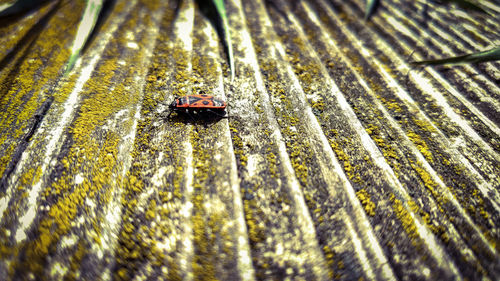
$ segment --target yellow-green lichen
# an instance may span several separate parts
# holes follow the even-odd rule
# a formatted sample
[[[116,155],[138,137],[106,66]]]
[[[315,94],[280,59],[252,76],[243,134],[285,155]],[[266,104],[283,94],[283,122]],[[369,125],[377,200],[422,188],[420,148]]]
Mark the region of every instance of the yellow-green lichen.
[[[195,254],[192,262],[193,272],[196,280],[217,280],[216,266],[217,244],[222,240],[229,240],[228,232],[221,230],[228,217],[228,213],[214,213],[208,214],[204,207],[205,193],[206,184],[209,177],[215,175],[215,167],[209,163],[212,155],[211,148],[206,147],[200,135],[196,132],[191,132],[191,141],[193,148],[195,172],[193,185],[194,189],[193,200],[194,207],[192,216]],[[227,249],[225,253],[232,254],[231,250]]]
[[[422,242],[418,235],[417,227],[409,211],[404,206],[402,201],[396,198],[394,194],[391,194],[389,199],[393,203],[392,208],[398,218],[402,224],[403,227],[411,241],[414,246],[419,246]]]
[[[229,128],[231,133],[231,137],[233,142],[234,149],[234,153],[237,159],[242,166],[246,166],[247,164],[248,159],[243,148],[244,148],[243,141],[241,137],[240,138],[239,133],[236,126],[240,125],[238,121],[234,121],[229,123]]]
[[[273,177],[277,177],[277,171],[278,173],[277,164],[277,158],[276,156],[272,151],[270,147],[267,149],[266,158],[268,166],[270,172]]]
[[[434,158],[426,143],[417,133],[411,131],[407,133],[408,138],[414,143],[422,154],[430,163],[434,163]]]
[[[335,256],[336,256],[333,250],[327,245],[323,246],[323,251],[327,264],[329,267],[328,274],[330,279],[333,279],[335,275],[335,271],[333,269],[336,264]]]
[[[411,200],[407,202],[409,206],[412,211],[417,214],[421,217],[423,221],[430,230],[446,244],[448,243],[450,239],[447,228],[444,226],[440,224],[435,224],[436,221],[431,220],[431,215],[420,208],[415,201]]]
[[[375,203],[372,202],[370,198],[371,198],[370,194],[364,189],[360,189],[362,190],[357,191],[356,194],[361,203],[364,208],[366,213],[370,216],[374,216],[375,214],[375,210],[376,206]]]
[[[0,75],[0,92],[5,93],[0,100],[0,147],[3,154],[0,158],[0,174],[4,173],[15,152],[15,148],[19,145],[19,142],[29,130],[29,126],[33,125],[32,119],[39,108],[49,97],[45,90],[48,85],[56,83],[56,79],[62,75],[63,66],[69,57],[70,38],[72,38],[74,32],[69,30],[63,31],[56,27],[71,24],[76,24],[77,17],[71,16],[70,11],[74,12],[83,8],[82,3],[76,3],[60,9],[58,13],[66,16],[66,21],[62,23],[62,17],[52,17],[48,25],[55,27],[42,30],[38,38],[44,39],[35,41],[30,53],[26,57],[22,56],[17,58],[23,60],[4,69]]]
[[[403,110],[400,105],[400,102],[395,99],[392,99],[388,100],[380,95],[377,95],[377,98],[381,100],[384,105],[391,111],[398,113],[401,113]],[[381,86],[373,86],[377,84],[374,83],[376,82],[370,81],[372,85],[372,90],[373,88],[375,92],[379,92],[381,90]]]
[[[382,136],[381,131],[379,127],[373,124],[368,124],[365,129],[367,133],[368,133],[379,148],[381,150],[384,157],[393,169],[394,173],[398,176],[401,169],[401,164],[400,164],[398,155],[396,151],[392,145],[387,144]]]
[[[434,181],[429,173],[423,168],[421,163],[417,161],[416,163],[411,163],[411,167],[416,171],[420,178],[423,182],[424,185],[427,189],[432,195],[435,199],[438,204],[438,208],[443,214],[444,212],[443,208],[444,204],[448,203],[448,199],[441,193],[436,190],[438,186],[438,184]]]
[[[72,230],[74,222],[78,215],[86,210],[83,204],[85,200],[97,200],[105,206],[110,200],[110,187],[121,180],[120,176],[116,173],[117,165],[123,164],[118,162],[117,157],[120,137],[111,130],[105,130],[95,125],[100,125],[112,115],[137,100],[130,99],[131,95],[121,86],[112,86],[115,79],[126,84],[130,84],[133,78],[134,73],[128,73],[132,76],[121,79],[122,75],[117,73],[115,64],[104,62],[97,68],[104,75],[96,75],[96,79],[87,83],[82,94],[83,101],[78,115],[71,125],[70,136],[72,141],[61,161],[63,170],[56,181],[44,189],[42,196],[55,202],[50,208],[46,216],[43,216],[34,232],[37,236],[34,240],[26,242],[22,247],[28,262],[24,263],[12,263],[11,272],[22,268],[36,275],[43,271],[44,260],[49,252],[53,250],[62,237]],[[100,240],[99,224],[95,218],[86,217],[91,223],[87,225],[89,233],[94,233],[90,238],[97,242]],[[80,265],[78,261],[82,255],[80,250],[75,253],[75,266]],[[82,178],[81,183],[75,183],[74,177],[78,174]],[[114,52],[113,48],[109,48],[108,52]],[[72,268],[72,272],[78,271]],[[119,9],[119,4],[115,9]],[[120,37],[115,40],[120,41]]]

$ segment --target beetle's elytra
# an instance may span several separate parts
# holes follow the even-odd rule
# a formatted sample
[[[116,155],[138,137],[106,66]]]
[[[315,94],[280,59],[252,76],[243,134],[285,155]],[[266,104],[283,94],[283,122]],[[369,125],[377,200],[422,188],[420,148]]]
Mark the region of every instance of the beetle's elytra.
[[[207,95],[202,91],[197,95],[188,95],[180,97],[176,97],[173,102],[169,106],[171,112],[175,111],[180,112],[192,113],[197,112],[213,112],[217,115],[223,113],[228,103],[220,99],[213,96]]]

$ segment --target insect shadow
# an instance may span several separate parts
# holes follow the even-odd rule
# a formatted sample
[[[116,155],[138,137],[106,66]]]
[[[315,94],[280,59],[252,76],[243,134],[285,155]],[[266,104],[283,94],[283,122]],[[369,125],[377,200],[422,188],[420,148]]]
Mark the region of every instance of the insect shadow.
[[[179,122],[187,124],[192,124],[196,126],[202,125],[204,128],[208,128],[209,125],[217,122],[225,118],[229,118],[225,110],[223,111],[217,112],[209,110],[201,110],[199,111],[193,111],[189,112],[185,111],[180,111],[170,112],[167,116],[163,116],[164,120],[171,122]]]

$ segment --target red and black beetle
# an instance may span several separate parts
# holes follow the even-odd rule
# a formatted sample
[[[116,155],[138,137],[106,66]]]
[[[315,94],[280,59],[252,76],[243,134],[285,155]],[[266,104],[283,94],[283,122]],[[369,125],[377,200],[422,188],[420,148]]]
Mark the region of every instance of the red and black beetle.
[[[185,112],[189,114],[193,113],[204,112],[211,112],[217,114],[215,115],[224,116],[225,110],[227,103],[221,99],[208,95],[202,91],[197,95],[188,95],[181,97],[176,97],[173,102],[169,105],[170,111],[169,116],[173,111],[180,112]]]

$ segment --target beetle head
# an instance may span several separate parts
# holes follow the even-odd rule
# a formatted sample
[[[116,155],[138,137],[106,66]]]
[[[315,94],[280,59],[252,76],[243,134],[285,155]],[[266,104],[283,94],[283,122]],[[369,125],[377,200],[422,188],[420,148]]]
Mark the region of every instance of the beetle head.
[[[177,105],[177,100],[174,100],[169,106],[170,109],[172,109],[176,107]]]
[[[171,109],[177,108],[176,107],[178,104],[178,98],[180,97],[176,96],[175,96],[173,101],[172,102],[169,106],[170,110]]]

